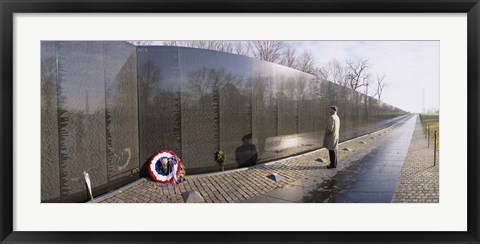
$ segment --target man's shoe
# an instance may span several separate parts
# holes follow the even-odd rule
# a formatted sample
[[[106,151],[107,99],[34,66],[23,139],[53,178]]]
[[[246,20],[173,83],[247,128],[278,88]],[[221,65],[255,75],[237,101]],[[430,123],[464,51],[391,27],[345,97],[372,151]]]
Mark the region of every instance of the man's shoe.
[[[336,166],[329,165],[328,164],[327,169],[336,168]]]

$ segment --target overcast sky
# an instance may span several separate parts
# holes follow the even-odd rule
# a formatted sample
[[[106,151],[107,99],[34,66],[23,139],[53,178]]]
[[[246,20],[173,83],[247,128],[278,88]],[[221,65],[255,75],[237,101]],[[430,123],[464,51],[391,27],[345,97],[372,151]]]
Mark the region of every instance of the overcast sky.
[[[425,109],[439,109],[439,41],[296,41],[291,43],[296,46],[299,51],[306,49],[311,50],[315,57],[318,64],[323,65],[333,58],[344,64],[346,58],[360,58],[368,59],[370,64],[372,74],[385,74],[388,85],[384,90],[381,100],[404,110],[414,112],[422,112],[423,106],[423,91],[425,94]]]

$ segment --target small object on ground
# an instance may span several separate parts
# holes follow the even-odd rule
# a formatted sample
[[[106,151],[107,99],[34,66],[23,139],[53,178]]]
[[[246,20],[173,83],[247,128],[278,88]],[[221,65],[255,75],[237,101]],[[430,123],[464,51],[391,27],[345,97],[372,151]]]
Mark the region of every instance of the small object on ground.
[[[319,157],[320,158],[318,158],[314,160],[321,163],[326,162],[328,161],[323,158]]]
[[[360,144],[365,144],[363,145],[368,144],[364,141],[361,141]]]
[[[85,181],[90,195],[91,201],[93,204],[94,200],[92,192],[91,182],[89,176],[89,174],[85,171],[83,171]]]
[[[269,175],[266,177],[274,181],[278,182],[283,180],[283,177],[282,176],[277,174],[278,173],[273,173]]]
[[[341,150],[345,151],[354,151],[351,149],[346,147]]]
[[[204,200],[200,193],[194,190],[193,190],[191,191],[190,191],[182,193],[182,196],[186,204],[187,203],[195,203],[204,202]]]
[[[375,140],[377,138],[374,137],[369,138]]]
[[[226,158],[226,156],[224,152],[220,150],[220,151],[215,152],[215,161],[220,165],[221,171],[224,171],[224,165]]]

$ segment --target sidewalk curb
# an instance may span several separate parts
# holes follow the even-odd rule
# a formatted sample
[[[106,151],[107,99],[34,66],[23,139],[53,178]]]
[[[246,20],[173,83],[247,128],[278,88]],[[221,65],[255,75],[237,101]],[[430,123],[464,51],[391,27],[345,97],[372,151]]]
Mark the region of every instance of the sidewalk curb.
[[[103,195],[97,196],[99,197],[94,198],[94,203],[99,203],[105,200],[115,196],[118,193],[120,193],[129,189],[147,180],[146,178],[141,178],[125,185],[110,192]]]

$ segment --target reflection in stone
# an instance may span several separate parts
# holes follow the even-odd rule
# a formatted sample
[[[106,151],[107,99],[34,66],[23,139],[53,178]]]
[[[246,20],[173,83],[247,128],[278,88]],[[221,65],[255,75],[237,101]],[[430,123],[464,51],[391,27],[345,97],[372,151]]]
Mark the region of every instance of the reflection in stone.
[[[235,154],[236,147],[240,138],[247,133],[251,133],[252,108],[251,105],[251,89],[247,79],[240,76],[229,75],[222,83],[219,88],[219,144],[220,142],[219,148],[227,154],[225,155],[231,155],[232,159]],[[226,163],[227,167],[236,167],[236,161],[227,159]]]
[[[83,179],[83,170],[88,171],[92,184],[92,188],[103,185],[107,183],[106,146],[105,96],[103,42],[58,42],[58,92],[60,151],[61,195],[72,195],[76,193],[85,192],[86,188]]]
[[[278,106],[278,135],[289,135],[298,133],[297,104],[297,100],[296,81],[295,76],[296,72],[294,71],[290,74],[279,75],[275,77],[275,83],[278,84],[277,96]]]
[[[235,151],[235,160],[239,168],[242,167],[247,167],[255,165],[257,161],[258,157],[258,153],[255,145],[251,143],[252,139],[252,134],[247,134],[249,135],[245,135],[242,139],[242,145],[238,147]]]
[[[181,142],[180,90],[178,60],[178,48],[164,48],[160,49],[152,47],[145,47],[137,50],[138,70],[138,109],[140,158],[138,163],[141,169],[142,175],[146,175],[146,167],[148,159],[160,150],[173,150],[183,161]],[[186,165],[189,166],[187,161]]]
[[[42,127],[41,141],[41,199],[55,199],[60,198],[59,165],[58,129],[57,104],[57,63],[56,46],[55,42],[42,42],[41,45],[41,129]]]
[[[273,140],[269,139],[278,136],[278,114],[276,85],[273,81],[273,69],[272,65],[262,61],[254,60],[252,66],[252,134],[252,141],[257,147],[259,160],[268,160],[276,157],[276,152],[271,150],[270,142]]]
[[[314,79],[310,78],[305,75],[299,74],[296,84],[297,86],[296,90],[298,94],[297,96],[298,124],[298,133],[308,133],[314,131],[315,115],[314,110],[314,96],[311,87]]]
[[[214,78],[216,77],[215,70],[203,68],[189,72],[186,79],[182,80],[181,113],[182,121],[181,125],[182,135],[182,159],[190,169],[192,164],[196,167],[206,167],[215,165],[213,153],[219,150],[218,111],[218,88],[214,86],[219,82]]]
[[[245,81],[242,77],[233,75],[224,69],[213,69],[201,68],[188,73],[182,96],[182,131],[185,136],[183,140],[184,151],[182,157],[188,162],[203,162],[203,167],[210,167],[214,166],[211,156],[213,152],[220,150],[224,151],[227,156],[226,165],[234,163],[228,160],[228,155],[233,155],[237,142],[232,139],[236,139],[249,130],[250,112],[250,102],[248,89],[245,86]],[[197,164],[194,166],[201,166]]]
[[[136,48],[126,43],[118,42],[104,42],[105,67],[106,103],[107,149],[108,176],[111,181],[129,173],[129,170],[138,169],[138,120],[136,82],[137,77],[136,68]]]

